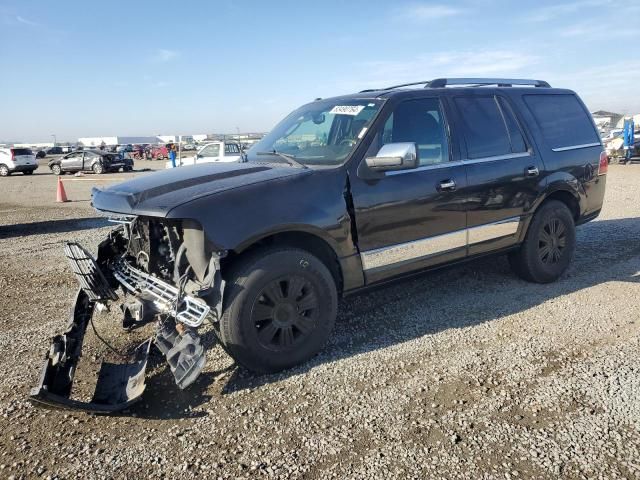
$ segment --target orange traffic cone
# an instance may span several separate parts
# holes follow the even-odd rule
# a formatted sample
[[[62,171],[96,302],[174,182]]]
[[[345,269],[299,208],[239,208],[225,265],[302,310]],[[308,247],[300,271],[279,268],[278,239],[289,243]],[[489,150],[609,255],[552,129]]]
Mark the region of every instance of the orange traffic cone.
[[[57,185],[56,202],[62,203],[63,202],[68,202],[68,201],[64,187],[60,177],[58,177],[57,181]]]

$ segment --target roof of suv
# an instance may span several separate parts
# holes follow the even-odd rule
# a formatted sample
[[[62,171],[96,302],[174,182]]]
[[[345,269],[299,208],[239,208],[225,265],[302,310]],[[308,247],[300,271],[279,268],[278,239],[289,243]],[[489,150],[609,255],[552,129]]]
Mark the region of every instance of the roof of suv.
[[[492,78],[443,78],[429,81],[407,83],[393,86],[362,90],[356,93],[333,97],[335,99],[388,98],[399,95],[415,94],[419,92],[426,93],[448,91],[475,91],[482,90],[497,91],[525,91],[529,92],[539,90],[547,91],[551,90],[555,93],[573,93],[571,90],[552,88],[548,82],[540,80]],[[423,88],[416,88],[421,84]]]

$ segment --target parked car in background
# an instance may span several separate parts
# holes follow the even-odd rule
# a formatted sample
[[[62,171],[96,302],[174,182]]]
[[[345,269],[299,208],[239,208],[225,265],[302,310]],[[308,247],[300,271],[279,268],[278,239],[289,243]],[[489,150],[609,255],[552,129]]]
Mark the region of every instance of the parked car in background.
[[[152,146],[148,149],[147,154],[147,158],[154,160],[163,160],[168,157],[168,148],[164,145],[155,145],[157,146]]]
[[[44,150],[39,150],[35,155],[36,158],[38,159],[45,158],[46,156],[46,151]]]
[[[127,145],[121,145],[117,146],[116,151],[117,153],[126,152],[131,152],[134,150],[133,145],[129,144],[125,144]]]
[[[86,150],[82,151],[76,151],[57,159],[51,160],[48,165],[53,174],[59,175],[67,172],[90,171],[97,174],[101,174],[107,172],[114,172],[120,169],[124,171],[131,171],[133,168],[133,160],[129,158],[122,158],[121,155],[99,150]]]
[[[53,146],[55,147],[50,147],[45,150],[46,154],[49,155],[60,155],[65,153],[63,149],[63,147],[57,146]]]
[[[231,162],[235,162],[239,160],[241,156],[240,146],[234,142],[211,142],[201,147],[194,156],[183,157],[178,164],[178,159],[176,160],[177,166],[185,166],[204,163]],[[166,168],[172,168],[171,162],[166,162]]]
[[[37,161],[33,151],[27,148],[20,148],[2,147],[0,150],[0,176],[5,177],[10,175],[15,172],[21,172],[26,175],[32,174],[38,167]]]

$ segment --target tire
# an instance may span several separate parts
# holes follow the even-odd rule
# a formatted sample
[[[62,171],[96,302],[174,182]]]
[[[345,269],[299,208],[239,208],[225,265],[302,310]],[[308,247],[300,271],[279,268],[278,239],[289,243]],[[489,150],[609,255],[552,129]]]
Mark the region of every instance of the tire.
[[[226,349],[238,363],[251,370],[262,373],[271,373],[292,367],[309,359],[321,349],[333,328],[337,312],[337,293],[334,280],[327,267],[314,256],[304,250],[293,248],[262,249],[251,254],[232,268],[228,276],[223,308],[224,312],[220,324],[220,338]],[[289,296],[292,287],[297,294]]]
[[[567,269],[574,255],[576,238],[574,219],[568,207],[560,201],[551,200],[543,204],[535,214],[530,225],[523,243],[519,250],[512,252],[509,256],[509,262],[515,273],[525,280],[537,283],[549,283],[558,279]]]
[[[102,164],[98,161],[92,165],[92,171],[96,174],[100,174],[104,173],[104,168]]]
[[[164,156],[163,154],[159,154],[156,156],[156,160],[160,160],[160,161],[164,160]]]
[[[50,169],[51,169],[52,173],[58,176],[61,175],[62,171],[61,167],[62,166],[56,164],[52,165]]]
[[[11,172],[9,170],[7,166],[3,164],[0,164],[0,177],[4,177],[9,176]]]
[[[133,167],[129,166],[125,166],[127,167],[123,167],[123,172],[131,172],[133,169]]]

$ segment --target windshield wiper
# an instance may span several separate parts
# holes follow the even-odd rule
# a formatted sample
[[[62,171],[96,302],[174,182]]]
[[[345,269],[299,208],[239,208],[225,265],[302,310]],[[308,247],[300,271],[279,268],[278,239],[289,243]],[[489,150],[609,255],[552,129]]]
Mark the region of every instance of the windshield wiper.
[[[256,155],[261,156],[265,155],[278,156],[284,159],[288,164],[292,166],[296,166],[300,167],[304,169],[308,169],[308,166],[296,160],[295,156],[288,154],[280,152],[274,149],[275,150],[261,152],[257,152]]]

